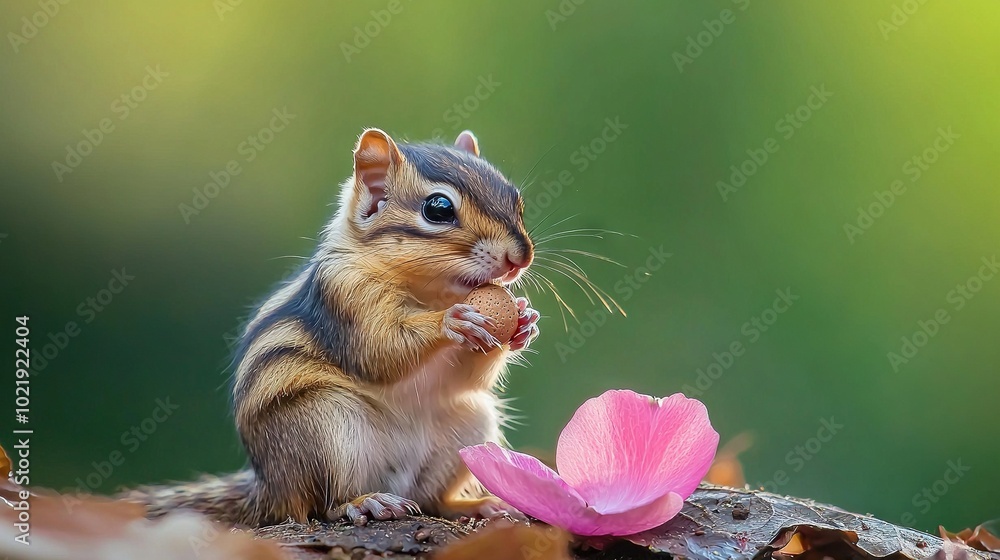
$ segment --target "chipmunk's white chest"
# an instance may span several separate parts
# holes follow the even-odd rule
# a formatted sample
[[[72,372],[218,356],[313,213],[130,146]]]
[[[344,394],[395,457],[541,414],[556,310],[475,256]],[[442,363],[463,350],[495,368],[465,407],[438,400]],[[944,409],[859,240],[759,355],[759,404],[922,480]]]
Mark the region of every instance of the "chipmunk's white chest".
[[[384,474],[385,481],[394,493],[411,497],[417,500],[438,498],[462,467],[458,451],[463,447],[496,440],[500,437],[498,400],[490,388],[470,386],[468,382],[470,372],[463,370],[473,365],[459,358],[458,350],[447,350],[438,353],[422,364],[403,381],[388,388],[385,398],[395,412],[390,430],[394,440],[385,459],[391,468]]]

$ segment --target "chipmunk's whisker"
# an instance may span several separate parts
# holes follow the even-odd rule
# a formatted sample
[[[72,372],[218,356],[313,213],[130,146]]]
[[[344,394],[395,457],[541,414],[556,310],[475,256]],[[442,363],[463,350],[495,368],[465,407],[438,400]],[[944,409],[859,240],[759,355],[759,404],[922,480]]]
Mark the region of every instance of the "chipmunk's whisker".
[[[541,237],[536,242],[536,246],[559,239],[574,237],[588,237],[604,239],[603,234],[612,235],[636,237],[630,234],[599,228],[578,228],[554,233]]]
[[[579,216],[579,214],[573,214],[554,223],[548,226],[544,229],[538,232],[539,237],[540,236],[553,228],[570,220]],[[543,224],[544,220],[529,230],[529,235],[534,232],[535,229]],[[555,209],[552,214],[551,212],[549,215],[550,216],[556,211],[562,207]]]
[[[560,259],[584,276],[588,276],[586,272],[574,261],[569,257],[560,253],[544,252],[538,253],[538,258],[545,258],[550,260],[554,258]]]
[[[521,184],[526,182],[533,172],[541,162],[554,148],[556,144],[551,145],[536,161],[518,184]],[[534,184],[533,178],[528,184],[520,188],[521,192],[525,192],[527,188]]]
[[[579,320],[572,309],[561,296],[553,283],[546,277],[538,271],[529,271],[538,281],[547,286],[549,291],[553,294],[560,306],[560,311],[564,325],[564,329],[568,332],[568,322],[566,318],[566,313],[567,311],[578,324]]]
[[[543,264],[539,261],[538,265],[541,269],[542,268],[556,272],[566,277],[575,284],[584,293],[591,305],[596,305],[596,303],[588,290],[575,278],[564,271],[554,267]],[[553,261],[547,261],[553,264],[560,264]],[[540,261],[543,257],[538,257]]]
[[[281,256],[276,256],[269,259],[268,260],[290,259],[294,259],[307,260],[311,258],[310,256],[288,255]]]
[[[525,270],[524,276],[525,280],[531,282],[533,286],[537,293],[545,293],[546,289],[544,285],[539,281],[537,271],[529,270]]]
[[[545,253],[566,253],[575,254],[603,261],[625,268],[625,265],[607,257],[602,255],[586,251],[562,248],[546,248],[538,252]]]
[[[595,233],[572,233],[560,232],[535,241],[536,246],[551,242],[557,240],[568,238],[586,238],[605,239],[602,235]]]
[[[561,209],[561,207],[557,207],[550,212],[546,215],[537,223],[527,230],[529,239],[536,229],[543,225],[548,219]],[[557,225],[565,221],[566,220],[562,220],[554,225]],[[542,233],[554,226],[549,226]]]
[[[587,286],[600,301],[609,312],[613,312],[612,305],[624,316],[627,316],[623,309],[614,298],[603,289],[598,286],[585,275],[580,273],[571,267],[561,262],[548,260],[548,262],[559,272],[568,277],[574,277]],[[582,286],[581,290],[587,293]],[[544,267],[546,265],[539,265]],[[578,281],[577,285],[580,285]]]

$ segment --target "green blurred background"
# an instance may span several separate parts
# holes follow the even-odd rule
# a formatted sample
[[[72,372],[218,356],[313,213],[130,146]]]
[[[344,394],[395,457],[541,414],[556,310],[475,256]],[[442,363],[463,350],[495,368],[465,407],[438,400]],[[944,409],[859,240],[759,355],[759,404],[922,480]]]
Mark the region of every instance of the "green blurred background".
[[[15,314],[30,314],[35,356],[73,320],[80,328],[32,378],[33,484],[66,489],[96,481],[96,490],[238,469],[244,463],[227,404],[229,341],[251,306],[308,252],[350,167],[353,141],[365,126],[381,126],[399,139],[451,138],[464,127],[477,132],[485,155],[518,182],[533,169],[526,197],[532,223],[572,218],[551,230],[604,227],[630,236],[562,239],[552,244],[607,255],[624,268],[574,255],[596,284],[616,296],[628,314],[565,328],[552,295],[527,292],[544,316],[530,369],[514,368],[507,391],[525,419],[510,438],[517,447],[551,450],[561,427],[582,401],[609,388],[626,387],[661,396],[694,387],[724,440],[750,431],[755,443],[742,457],[749,482],[927,529],[964,527],[998,516],[998,312],[1000,281],[971,282],[974,298],[948,296],[1000,250],[997,193],[1000,7],[996,1],[855,1],[847,3],[514,1],[500,3],[316,2],[288,5],[203,1],[67,3],[52,17],[36,16],[46,3],[16,0],[0,7],[7,42],[0,51],[2,77],[0,251],[6,348],[13,350]],[[941,308],[950,317],[907,363],[893,367],[887,357]],[[180,209],[233,159],[241,174],[186,223]],[[718,185],[771,139],[768,160],[724,200]],[[179,408],[143,440],[123,436],[167,398]],[[260,150],[240,146],[285,108],[295,117]],[[595,308],[568,279],[541,268],[584,320]],[[121,268],[135,279],[98,313],[85,309]],[[103,121],[114,126],[80,162],[66,154]],[[744,350],[716,380],[698,376],[737,341]],[[844,227],[874,202],[877,218],[850,237]],[[898,180],[907,188],[881,213],[875,195]],[[784,314],[768,313],[780,288],[799,297]],[[673,255],[648,276],[640,267],[660,247]],[[958,138],[937,143],[948,151],[924,153],[948,126]],[[743,324],[760,316],[775,323],[759,335]],[[106,474],[100,464],[117,450],[125,462]],[[0,440],[11,446],[11,415],[3,414]],[[825,421],[843,425],[831,439],[819,431]],[[46,22],[33,36],[22,17]],[[602,152],[587,160],[582,145]],[[626,126],[613,134],[606,118]]]

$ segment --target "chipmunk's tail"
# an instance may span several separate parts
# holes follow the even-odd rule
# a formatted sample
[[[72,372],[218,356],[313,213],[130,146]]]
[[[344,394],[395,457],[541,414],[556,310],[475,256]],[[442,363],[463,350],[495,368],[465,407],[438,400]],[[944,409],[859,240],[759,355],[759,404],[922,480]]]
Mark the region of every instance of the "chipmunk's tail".
[[[152,518],[162,516],[174,511],[185,510],[202,513],[215,520],[228,523],[255,526],[261,522],[261,515],[257,500],[257,488],[254,473],[247,469],[236,473],[220,476],[205,476],[196,481],[171,485],[149,486],[141,487],[123,492],[117,498],[142,504],[147,506],[147,516]]]

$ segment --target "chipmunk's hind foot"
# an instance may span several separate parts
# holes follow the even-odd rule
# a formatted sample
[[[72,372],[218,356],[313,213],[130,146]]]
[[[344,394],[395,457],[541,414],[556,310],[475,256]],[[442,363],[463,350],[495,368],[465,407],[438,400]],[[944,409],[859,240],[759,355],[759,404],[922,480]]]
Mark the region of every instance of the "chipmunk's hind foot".
[[[364,494],[329,511],[327,517],[332,520],[346,518],[357,526],[365,526],[370,518],[379,520],[402,519],[408,515],[421,513],[419,506],[414,501],[387,493],[376,492]]]

